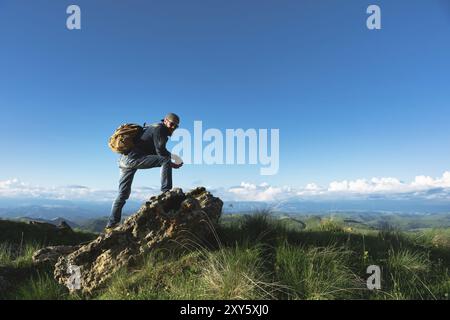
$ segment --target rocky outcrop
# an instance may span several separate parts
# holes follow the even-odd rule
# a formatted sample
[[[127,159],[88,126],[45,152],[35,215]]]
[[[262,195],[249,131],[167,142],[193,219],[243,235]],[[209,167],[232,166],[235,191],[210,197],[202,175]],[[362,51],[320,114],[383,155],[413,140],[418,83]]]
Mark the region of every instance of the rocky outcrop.
[[[90,293],[103,285],[111,276],[114,272],[123,267],[133,266],[145,253],[158,248],[173,248],[182,246],[183,240],[190,239],[197,242],[201,239],[210,235],[221,214],[223,203],[219,198],[213,196],[201,186],[185,194],[181,189],[175,189],[151,198],[136,213],[125,220],[123,224],[106,233],[89,243],[80,247],[64,248],[63,250],[75,250],[71,253],[60,255],[61,251],[51,250],[36,253],[36,258],[52,260],[57,256],[59,257],[54,270],[55,279],[69,287],[73,291],[79,289],[86,293]]]
[[[46,247],[37,251],[33,254],[32,259],[35,264],[53,264],[53,265],[57,262],[60,257],[71,253],[79,249],[82,246],[72,246],[62,245],[60,246],[54,246]]]

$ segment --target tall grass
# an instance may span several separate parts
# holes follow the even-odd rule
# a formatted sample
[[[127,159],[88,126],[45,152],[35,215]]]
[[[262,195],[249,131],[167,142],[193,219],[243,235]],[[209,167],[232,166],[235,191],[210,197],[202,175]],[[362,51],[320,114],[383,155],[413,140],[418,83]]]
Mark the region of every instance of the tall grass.
[[[52,274],[47,272],[40,272],[19,286],[15,293],[11,298],[13,299],[26,300],[62,300],[70,298],[67,289],[63,286],[57,283],[53,278]]]
[[[216,252],[208,252],[205,259],[202,264],[202,272],[200,276],[200,283],[204,288],[205,298],[212,299],[267,299],[274,298],[274,294],[280,289],[278,285],[269,281],[270,277],[264,269],[264,259],[262,256],[263,249],[257,246],[249,247],[244,245],[231,248],[222,249]]]
[[[34,253],[42,247],[40,244],[33,242],[22,244],[19,246],[7,243],[0,243],[0,265],[17,268],[21,268],[28,267],[32,265],[32,257]]]
[[[121,269],[113,276],[105,290],[96,297],[100,299],[198,299],[201,292],[197,285],[193,285],[200,270],[200,255],[198,250],[187,254],[180,255],[175,252],[156,250],[145,255],[139,268],[134,270]]]
[[[357,297],[357,290],[361,290],[362,286],[362,281],[352,271],[349,267],[351,252],[338,248],[333,247],[315,248],[305,248],[298,246],[294,246],[286,244],[277,248],[276,265],[276,277],[292,289],[291,293],[285,298],[294,299],[341,299]]]
[[[443,228],[435,228],[415,233],[413,238],[420,244],[427,245],[436,248],[440,248],[445,249],[450,251],[450,228],[445,229]]]
[[[386,264],[386,268],[385,285],[389,291],[388,292],[388,297],[396,299],[436,299],[436,297],[430,289],[429,281],[431,268],[431,263],[428,257],[422,252],[414,252],[407,250],[401,250],[396,252],[391,249]]]
[[[342,222],[338,221],[336,218],[330,217],[331,218],[326,218],[321,220],[319,226],[319,230],[323,231],[334,232],[344,232],[344,229],[342,225]]]
[[[0,243],[0,265],[4,265],[2,266],[8,265],[14,260],[13,258],[13,254],[12,249],[10,244],[6,243]]]
[[[267,282],[268,276],[262,269],[261,249],[257,247],[237,246],[233,248],[224,248],[214,251],[198,249],[180,258],[173,255],[155,257],[151,253],[147,258],[142,268],[133,274],[124,269],[116,273],[107,289],[99,298],[104,299],[230,299],[267,299],[274,298],[273,293],[279,289],[276,284]]]
[[[256,245],[264,244],[267,245],[274,245],[281,240],[285,238],[288,231],[285,224],[281,220],[274,218],[271,214],[270,209],[261,209],[252,214],[247,214],[240,217],[231,222],[228,221],[226,224],[218,226],[217,231],[218,236],[220,239],[220,244],[229,247],[233,247],[236,243],[240,244],[245,243]]]
[[[331,218],[315,219],[313,228],[307,223],[305,230],[290,229],[265,210],[252,215],[246,215],[213,229],[214,238],[207,245],[195,242],[180,242],[178,248],[171,250],[154,250],[146,254],[133,269],[123,269],[113,275],[105,287],[90,296],[68,295],[67,290],[53,279],[51,273],[44,270],[36,273],[19,283],[12,297],[19,299],[217,299],[223,300],[246,299],[443,299],[450,291],[450,266],[446,242],[442,240],[447,233],[437,230],[419,235],[409,235],[394,228],[387,227],[380,231],[360,234],[357,228],[347,232],[343,221]],[[19,268],[30,265],[32,253],[40,247],[35,244],[24,245],[20,250],[0,243],[0,264]],[[366,286],[366,268],[372,264],[380,265],[382,274],[381,290],[369,291]]]

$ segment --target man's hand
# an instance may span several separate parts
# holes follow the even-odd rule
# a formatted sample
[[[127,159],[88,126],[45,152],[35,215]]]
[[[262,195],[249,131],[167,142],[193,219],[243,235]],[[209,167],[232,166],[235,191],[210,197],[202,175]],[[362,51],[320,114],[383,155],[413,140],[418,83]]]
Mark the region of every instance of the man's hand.
[[[175,169],[176,169],[180,168],[183,164],[183,163],[178,164],[171,162],[171,167]]]

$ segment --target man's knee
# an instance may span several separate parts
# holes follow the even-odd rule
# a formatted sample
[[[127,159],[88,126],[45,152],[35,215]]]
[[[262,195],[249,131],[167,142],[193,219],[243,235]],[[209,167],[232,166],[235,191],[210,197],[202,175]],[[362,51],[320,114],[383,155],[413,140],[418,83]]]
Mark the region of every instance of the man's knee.
[[[124,192],[120,192],[116,199],[116,202],[125,202],[130,196],[131,192],[129,191],[122,191]]]
[[[161,166],[168,165],[169,165],[171,161],[171,157],[169,156],[161,156],[161,161],[160,159],[161,165]]]

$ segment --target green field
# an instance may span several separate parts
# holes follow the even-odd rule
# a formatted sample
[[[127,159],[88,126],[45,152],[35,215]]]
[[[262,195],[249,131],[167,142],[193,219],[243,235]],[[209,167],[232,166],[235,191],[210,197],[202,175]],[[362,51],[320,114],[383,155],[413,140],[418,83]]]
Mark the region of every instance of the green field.
[[[0,292],[2,299],[401,299],[447,299],[450,292],[450,228],[412,228],[409,232],[397,225],[382,223],[378,230],[375,223],[333,215],[327,217],[311,216],[296,217],[272,216],[266,212],[258,212],[251,215],[224,215],[208,242],[180,246],[179,250],[169,252],[160,250],[147,255],[135,269],[118,271],[106,287],[90,296],[70,295],[67,290],[53,279],[51,266],[35,268],[31,262],[31,255],[37,248],[47,244],[83,242],[92,238],[92,234],[75,232],[68,238],[55,238],[49,235],[44,236],[37,230],[31,230],[29,225],[17,222],[7,228],[9,233],[1,238],[0,255],[0,272],[14,276],[14,286]],[[368,265],[378,265],[381,269],[381,290],[367,290],[366,280],[370,276],[366,272]],[[14,254],[10,247],[16,247]]]

